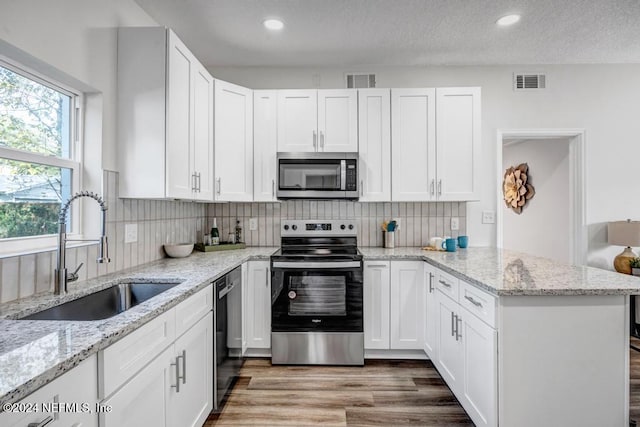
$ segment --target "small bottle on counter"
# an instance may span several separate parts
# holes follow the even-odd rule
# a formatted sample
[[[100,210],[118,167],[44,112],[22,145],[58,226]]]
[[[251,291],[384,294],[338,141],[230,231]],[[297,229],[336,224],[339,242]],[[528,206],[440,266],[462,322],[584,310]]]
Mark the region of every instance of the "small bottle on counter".
[[[217,227],[217,222],[215,217],[213,220],[213,225],[211,231],[211,244],[214,245],[219,245],[220,242],[219,237],[219,231]]]
[[[236,220],[235,235],[235,243],[241,243],[242,241],[242,228],[240,225],[240,221],[238,220]]]

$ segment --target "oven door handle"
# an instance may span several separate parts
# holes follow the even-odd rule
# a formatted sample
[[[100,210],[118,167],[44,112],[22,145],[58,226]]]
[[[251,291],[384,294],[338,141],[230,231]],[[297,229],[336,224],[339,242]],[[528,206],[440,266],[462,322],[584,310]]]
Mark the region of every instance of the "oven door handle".
[[[345,262],[273,262],[273,268],[280,268],[303,269],[325,269],[348,268],[360,268],[362,264],[360,261],[349,261]]]

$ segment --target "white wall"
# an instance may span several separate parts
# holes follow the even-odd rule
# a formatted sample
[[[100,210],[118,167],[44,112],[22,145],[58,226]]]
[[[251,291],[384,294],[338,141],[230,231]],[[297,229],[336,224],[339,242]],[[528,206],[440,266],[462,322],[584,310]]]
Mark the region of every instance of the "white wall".
[[[496,245],[496,226],[481,224],[481,211],[497,209],[496,129],[582,128],[586,129],[586,172],[587,198],[586,221],[589,227],[589,245],[588,256],[590,264],[610,268],[612,259],[621,249],[606,247],[606,221],[629,218],[638,219],[640,215],[640,197],[636,197],[637,161],[640,156],[640,121],[638,117],[638,103],[640,99],[640,64],[626,65],[489,66],[405,68],[397,67],[361,67],[357,69],[327,68],[323,69],[279,68],[209,68],[214,76],[239,84],[258,89],[319,87],[323,88],[344,87],[344,72],[376,72],[378,87],[482,86],[483,145],[481,179],[481,201],[468,204],[468,232],[474,245]],[[543,72],[547,74],[548,90],[531,93],[515,93],[512,89],[512,76],[513,72]]]
[[[570,263],[570,217],[569,208],[570,204],[569,163],[569,139],[538,140],[528,140],[506,145],[503,149],[502,171],[526,162],[529,166],[528,181],[535,187],[535,195],[524,208],[521,214],[517,214],[503,203],[503,248],[551,258]]]

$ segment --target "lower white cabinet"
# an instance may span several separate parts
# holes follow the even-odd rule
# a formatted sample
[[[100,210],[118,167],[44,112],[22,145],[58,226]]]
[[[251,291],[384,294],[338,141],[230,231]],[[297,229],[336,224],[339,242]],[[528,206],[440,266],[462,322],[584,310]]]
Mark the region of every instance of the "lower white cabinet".
[[[97,393],[97,357],[93,355],[82,362],[76,367],[14,404],[15,411],[5,411],[0,414],[0,425],[4,427],[18,427],[35,426],[64,427],[71,426],[98,427],[98,417],[96,413]],[[63,405],[56,409],[56,403]],[[150,424],[137,424],[141,425],[152,425]]]
[[[424,297],[425,301],[424,304],[425,310],[424,321],[424,350],[428,357],[433,361],[437,359],[438,314],[437,309],[435,278],[435,268],[428,263],[424,263],[424,280],[425,286]]]
[[[248,264],[248,295],[245,313],[247,340],[247,346],[251,349],[269,349],[271,345],[271,299],[270,276],[270,268],[269,261],[250,261]]]
[[[389,350],[422,350],[424,345],[424,278],[423,261],[366,261],[364,265],[364,287],[363,294],[365,349]]]

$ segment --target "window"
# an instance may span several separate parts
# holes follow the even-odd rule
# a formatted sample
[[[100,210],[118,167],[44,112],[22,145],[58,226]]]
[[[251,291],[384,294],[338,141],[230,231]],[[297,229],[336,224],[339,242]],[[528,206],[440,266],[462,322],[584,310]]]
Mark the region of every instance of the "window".
[[[58,214],[61,204],[79,188],[80,170],[76,125],[79,101],[79,95],[41,77],[0,60],[0,239],[11,239],[52,235],[57,233]],[[77,227],[77,210],[70,212],[67,227],[72,233]]]

